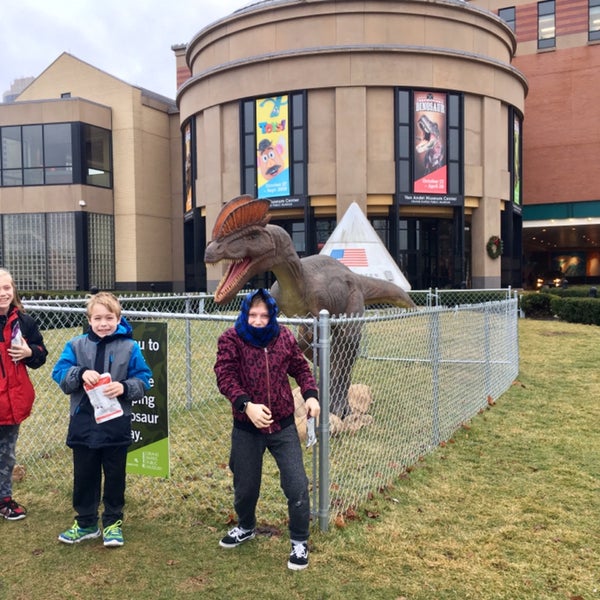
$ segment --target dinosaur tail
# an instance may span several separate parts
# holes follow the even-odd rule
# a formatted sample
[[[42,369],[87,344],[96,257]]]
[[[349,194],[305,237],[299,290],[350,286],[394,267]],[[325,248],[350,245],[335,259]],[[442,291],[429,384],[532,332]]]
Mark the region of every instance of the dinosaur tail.
[[[365,305],[388,304],[406,308],[414,308],[417,306],[410,297],[407,292],[395,284],[385,280],[376,278],[358,275],[363,293]]]

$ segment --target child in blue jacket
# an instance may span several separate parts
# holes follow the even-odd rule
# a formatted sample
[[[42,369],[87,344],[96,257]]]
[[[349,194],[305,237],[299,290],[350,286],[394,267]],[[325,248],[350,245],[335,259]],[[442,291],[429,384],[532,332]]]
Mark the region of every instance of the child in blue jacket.
[[[127,451],[131,441],[131,415],[132,403],[142,398],[149,387],[152,374],[137,343],[133,340],[131,326],[121,314],[121,307],[117,298],[109,292],[99,292],[90,298],[87,305],[87,316],[90,327],[88,333],[76,337],[67,343],[52,373],[52,377],[66,394],[70,394],[70,419],[66,443],[72,449],[74,470],[73,506],[77,514],[73,526],[58,536],[58,540],[69,545],[101,536],[97,518],[101,498],[105,507],[102,514],[102,533],[105,547],[123,546],[122,524],[125,496]],[[111,381],[102,389],[107,402],[117,398],[120,417],[108,418],[96,413],[84,386],[97,386],[103,373],[110,373]],[[104,486],[102,491],[102,476],[104,472]]]

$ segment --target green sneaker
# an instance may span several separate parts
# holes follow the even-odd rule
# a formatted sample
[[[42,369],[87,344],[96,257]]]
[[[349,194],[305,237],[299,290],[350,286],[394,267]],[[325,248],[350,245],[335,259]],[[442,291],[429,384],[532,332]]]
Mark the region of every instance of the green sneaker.
[[[101,533],[97,525],[85,528],[81,528],[75,519],[73,526],[69,529],[61,533],[58,537],[58,541],[68,544],[78,543],[84,540],[100,537]]]
[[[124,543],[121,527],[122,523],[122,520],[119,520],[103,529],[104,547],[115,547],[122,546]]]

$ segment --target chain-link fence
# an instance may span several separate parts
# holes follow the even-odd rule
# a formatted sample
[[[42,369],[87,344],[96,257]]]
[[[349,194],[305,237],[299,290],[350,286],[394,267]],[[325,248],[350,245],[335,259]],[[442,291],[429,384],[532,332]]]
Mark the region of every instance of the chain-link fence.
[[[280,319],[281,323],[290,327],[301,342],[312,349],[323,402],[326,406],[317,431],[320,443],[305,452],[307,471],[312,478],[313,512],[324,530],[331,519],[359,506],[372,493],[386,486],[412,465],[508,389],[518,372],[517,298],[508,290],[495,290],[484,303],[468,304],[467,292],[474,298],[473,291],[434,291],[410,293],[420,306],[415,312],[382,307],[357,318]],[[235,321],[241,298],[221,308],[208,296],[120,297],[127,320],[167,323],[168,401],[170,459],[170,478],[128,475],[128,498],[142,502],[145,514],[191,516],[219,525],[232,516],[232,478],[227,466],[231,426],[231,406],[218,392],[213,370],[218,336]],[[38,394],[32,416],[22,424],[17,454],[29,477],[58,493],[68,511],[72,478],[71,455],[65,444],[68,421],[68,399],[51,379],[51,370],[68,340],[81,333],[85,318],[84,299],[27,300],[25,309],[39,322],[49,354],[47,365],[30,373]],[[266,460],[261,497],[261,513],[283,523],[287,517],[274,461]],[[297,420],[300,432],[305,424],[299,410]]]

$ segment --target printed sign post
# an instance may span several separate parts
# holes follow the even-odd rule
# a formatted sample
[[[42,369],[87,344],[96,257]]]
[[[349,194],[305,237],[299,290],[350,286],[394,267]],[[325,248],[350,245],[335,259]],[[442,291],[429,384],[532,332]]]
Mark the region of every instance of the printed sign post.
[[[129,449],[127,460],[127,472],[168,478],[170,474],[167,388],[167,325],[163,323],[132,322],[133,336],[140,346],[145,359],[153,374],[151,388],[146,391],[146,395],[132,406],[132,444]]]

